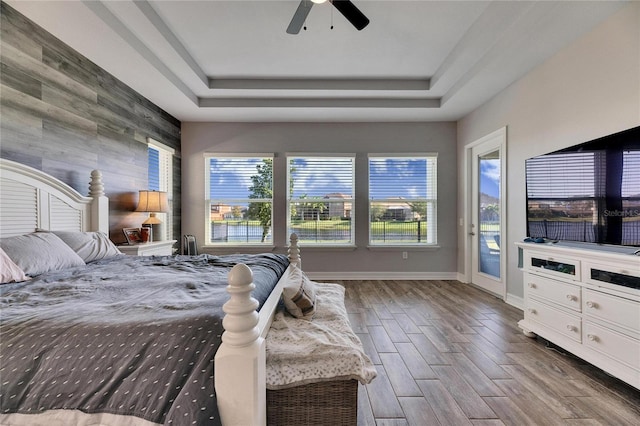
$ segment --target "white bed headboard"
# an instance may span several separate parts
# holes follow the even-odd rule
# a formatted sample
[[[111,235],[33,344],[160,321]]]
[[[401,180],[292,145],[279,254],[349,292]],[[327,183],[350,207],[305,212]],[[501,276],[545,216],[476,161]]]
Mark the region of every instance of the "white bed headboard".
[[[93,231],[109,232],[108,199],[105,195],[100,172],[95,169],[91,174],[89,196],[84,196],[63,182],[41,171],[16,162],[0,158],[0,237],[8,237],[33,232],[38,228],[50,230]]]

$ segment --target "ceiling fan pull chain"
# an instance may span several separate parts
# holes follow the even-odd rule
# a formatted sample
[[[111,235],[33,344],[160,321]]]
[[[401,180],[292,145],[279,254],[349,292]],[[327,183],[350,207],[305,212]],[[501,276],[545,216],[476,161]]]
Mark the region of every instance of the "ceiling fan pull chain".
[[[330,28],[332,31],[334,27],[333,20],[333,14],[334,8],[331,8],[331,24]]]

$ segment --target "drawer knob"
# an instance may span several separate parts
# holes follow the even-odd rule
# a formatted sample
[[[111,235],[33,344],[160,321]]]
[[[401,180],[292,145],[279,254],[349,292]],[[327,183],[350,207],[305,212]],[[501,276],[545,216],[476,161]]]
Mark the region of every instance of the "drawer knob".
[[[587,300],[586,305],[587,307],[592,308],[594,309],[598,307],[598,304],[596,302],[588,301]]]
[[[566,297],[569,301],[573,301],[577,300],[577,297],[576,296],[571,294],[567,294]]]
[[[568,331],[576,331],[577,328],[575,326],[571,325],[567,325],[566,327]]]
[[[530,308],[529,307],[528,312],[532,314],[536,314],[536,310],[532,308]]]
[[[533,283],[528,283],[528,287],[534,289],[532,288],[536,288],[536,285]]]
[[[588,341],[589,340],[595,342],[596,342],[600,339],[598,337],[592,334],[587,334]]]

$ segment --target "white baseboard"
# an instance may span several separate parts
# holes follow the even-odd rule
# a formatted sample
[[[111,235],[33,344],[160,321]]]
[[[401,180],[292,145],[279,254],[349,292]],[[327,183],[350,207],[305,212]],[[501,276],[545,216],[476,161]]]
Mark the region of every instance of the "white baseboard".
[[[465,274],[457,272],[457,281],[464,283],[468,283],[467,279]]]
[[[508,293],[507,293],[505,301],[508,304],[517,308],[521,310],[524,310],[524,300],[522,297],[513,295]]]
[[[351,280],[457,280],[458,274],[454,272],[383,272],[361,271],[359,272],[306,272],[307,276],[314,281]]]

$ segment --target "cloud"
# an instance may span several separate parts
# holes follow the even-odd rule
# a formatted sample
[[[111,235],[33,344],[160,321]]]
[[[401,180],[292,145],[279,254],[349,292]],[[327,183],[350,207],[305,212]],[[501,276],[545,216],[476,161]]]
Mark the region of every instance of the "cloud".
[[[480,163],[481,167],[480,171],[481,175],[491,180],[498,186],[500,182],[500,159],[495,159],[493,160],[484,160]]]

